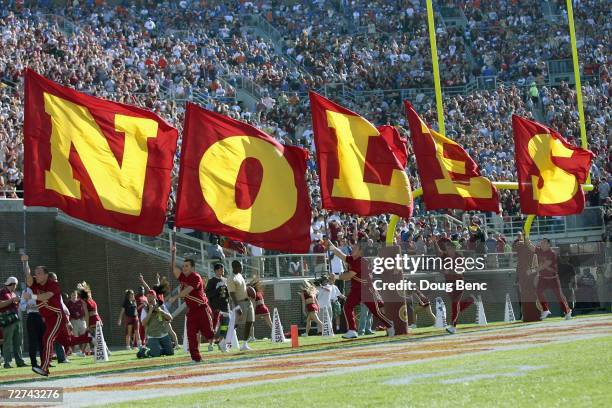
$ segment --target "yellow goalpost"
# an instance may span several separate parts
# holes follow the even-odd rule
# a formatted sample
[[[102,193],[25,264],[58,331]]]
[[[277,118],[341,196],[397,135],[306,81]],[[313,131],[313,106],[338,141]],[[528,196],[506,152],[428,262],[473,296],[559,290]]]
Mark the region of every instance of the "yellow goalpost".
[[[434,15],[432,0],[426,0],[427,10],[427,16],[434,82],[439,132],[445,136],[444,113],[438,61]],[[566,0],[573,64],[580,129],[581,147],[587,150],[588,146],[582,96],[580,74],[574,22],[573,13],[572,0]],[[387,245],[393,245],[396,227],[400,217],[394,214],[391,216],[386,238]],[[518,182],[493,182],[497,189],[504,190],[518,190]],[[523,229],[525,236],[529,236],[532,224],[536,216],[534,215],[527,215]],[[587,179],[587,183],[582,186],[584,191],[590,191],[594,189],[589,175]],[[413,200],[423,194],[422,188],[418,188],[412,191]]]

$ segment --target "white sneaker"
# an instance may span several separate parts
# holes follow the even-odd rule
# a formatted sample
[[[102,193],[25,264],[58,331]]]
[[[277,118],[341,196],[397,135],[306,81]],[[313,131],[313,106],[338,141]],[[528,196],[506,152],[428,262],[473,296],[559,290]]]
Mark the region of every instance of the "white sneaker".
[[[564,318],[566,319],[564,320],[571,320],[572,318],[572,311],[570,310],[569,312],[565,314]]]
[[[40,367],[32,367],[32,371],[42,376],[48,376],[49,374],[49,372],[44,370]]]
[[[412,324],[408,327],[411,329],[415,329],[417,328],[417,324]]]
[[[248,351],[253,350],[248,346],[248,342],[245,341],[241,347],[240,348],[241,351]]]
[[[357,332],[354,330],[348,330],[344,335],[343,333],[342,338],[349,339],[357,338],[358,336]]]
[[[454,326],[450,325],[449,324],[446,328],[446,331],[450,334],[455,334],[456,332],[456,328]]]
[[[552,313],[548,310],[542,312],[540,317],[541,319],[542,320],[543,320],[548,317]]]
[[[219,341],[218,346],[221,352],[227,352],[228,350],[225,338],[224,338]]]
[[[250,342],[255,342],[257,340],[254,336],[250,336],[248,340]]]
[[[388,337],[392,337],[395,336],[395,330],[393,326],[392,326],[387,329],[387,335]]]
[[[132,350],[132,347],[130,346],[126,346],[126,350]]]
[[[76,356],[81,357],[85,357],[85,355],[82,351],[78,351],[80,352],[75,353]]]

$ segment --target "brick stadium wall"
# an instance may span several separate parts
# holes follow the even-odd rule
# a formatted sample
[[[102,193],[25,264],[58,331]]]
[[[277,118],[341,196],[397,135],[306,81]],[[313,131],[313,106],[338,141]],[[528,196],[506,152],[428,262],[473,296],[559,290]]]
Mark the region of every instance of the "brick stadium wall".
[[[120,312],[125,289],[136,289],[139,285],[138,275],[142,273],[146,281],[151,284],[156,274],[167,276],[169,269],[167,261],[151,255],[130,248],[63,223],[57,223],[55,239],[57,243],[57,269],[62,288],[65,292],[75,287],[78,282],[86,280],[92,289],[93,295],[104,323],[104,333],[106,341],[112,346],[125,346],[124,334],[124,327],[116,324]],[[172,324],[181,341],[183,331],[184,313],[175,319]],[[173,288],[177,284],[173,277],[169,280]]]
[[[24,275],[19,250],[24,247],[23,232],[23,224],[24,216],[21,210],[21,201],[9,202],[5,200],[2,206],[4,211],[0,211],[0,284],[3,284],[7,277],[14,276],[18,278],[21,286],[24,282]],[[57,268],[56,255],[55,224],[55,211],[38,210],[28,210],[26,217],[27,239],[26,243],[31,265],[45,265],[55,272]],[[11,204],[19,204],[19,211],[6,211]],[[9,244],[14,244],[14,250],[9,253],[8,248]]]

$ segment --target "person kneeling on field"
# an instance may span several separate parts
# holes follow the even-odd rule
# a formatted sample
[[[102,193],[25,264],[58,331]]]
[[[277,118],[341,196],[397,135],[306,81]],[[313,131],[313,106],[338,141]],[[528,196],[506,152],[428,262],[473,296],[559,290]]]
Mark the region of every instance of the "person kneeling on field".
[[[148,305],[143,310],[141,318],[142,322],[145,327],[147,336],[147,348],[142,347],[137,354],[137,358],[154,357],[158,357],[162,355],[173,355],[174,351],[166,322],[171,322],[172,316],[167,312],[161,308],[157,298],[157,293],[153,290],[149,290],[147,294]]]

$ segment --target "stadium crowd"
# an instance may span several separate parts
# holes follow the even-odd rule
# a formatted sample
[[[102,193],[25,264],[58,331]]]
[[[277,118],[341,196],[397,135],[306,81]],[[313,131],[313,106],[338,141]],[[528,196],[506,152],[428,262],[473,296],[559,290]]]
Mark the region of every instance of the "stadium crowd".
[[[26,65],[53,80],[91,94],[152,109],[181,130],[184,100],[191,100],[213,110],[253,124],[284,143],[299,145],[311,151],[307,174],[313,206],[313,239],[321,235],[320,217],[336,218],[344,237],[351,235],[355,223],[361,238],[381,240],[388,220],[378,217],[359,220],[346,214],[327,214],[321,208],[309,105],[305,94],[308,89],[330,90],[332,97],[377,124],[392,124],[408,135],[399,88],[412,88],[410,98],[430,126],[437,127],[437,117],[431,94],[432,79],[424,2],[418,1],[311,1],[282,6],[268,0],[257,3],[210,1],[203,7],[200,1],[146,2],[137,6],[109,6],[99,2],[75,1],[63,8],[52,8],[50,2],[19,2],[0,0],[0,197],[16,198],[22,188],[23,168],[21,71]],[[439,14],[436,27],[443,85],[462,85],[476,77],[496,75],[500,86],[445,98],[446,133],[464,147],[482,169],[482,174],[494,180],[516,180],[510,119],[513,113],[542,120],[560,131],[571,142],[580,144],[574,89],[566,83],[549,86],[546,60],[569,57],[569,47],[563,18],[546,19],[538,1],[489,1],[444,2],[444,7],[463,12],[469,23],[465,30],[445,26]],[[583,86],[589,147],[596,155],[592,170],[595,190],[588,195],[591,205],[609,204],[610,182],[608,130],[611,118],[609,76],[610,10],[597,1],[580,1],[575,5],[581,41],[580,54],[585,74],[594,75]],[[411,246],[429,235],[424,207],[416,204],[415,218],[401,227],[413,231],[400,238]],[[276,44],[245,29],[257,12],[284,37],[280,53]],[[259,101],[252,112],[235,97],[244,80],[257,85]],[[502,223],[520,214],[517,194],[501,190]],[[411,153],[407,171],[413,188],[419,187],[415,158]],[[551,10],[564,10],[563,1],[550,1]],[[464,240],[470,240],[469,222],[459,233]],[[449,233],[448,229],[437,225],[431,233]],[[449,212],[459,218],[466,217],[458,211]]]

